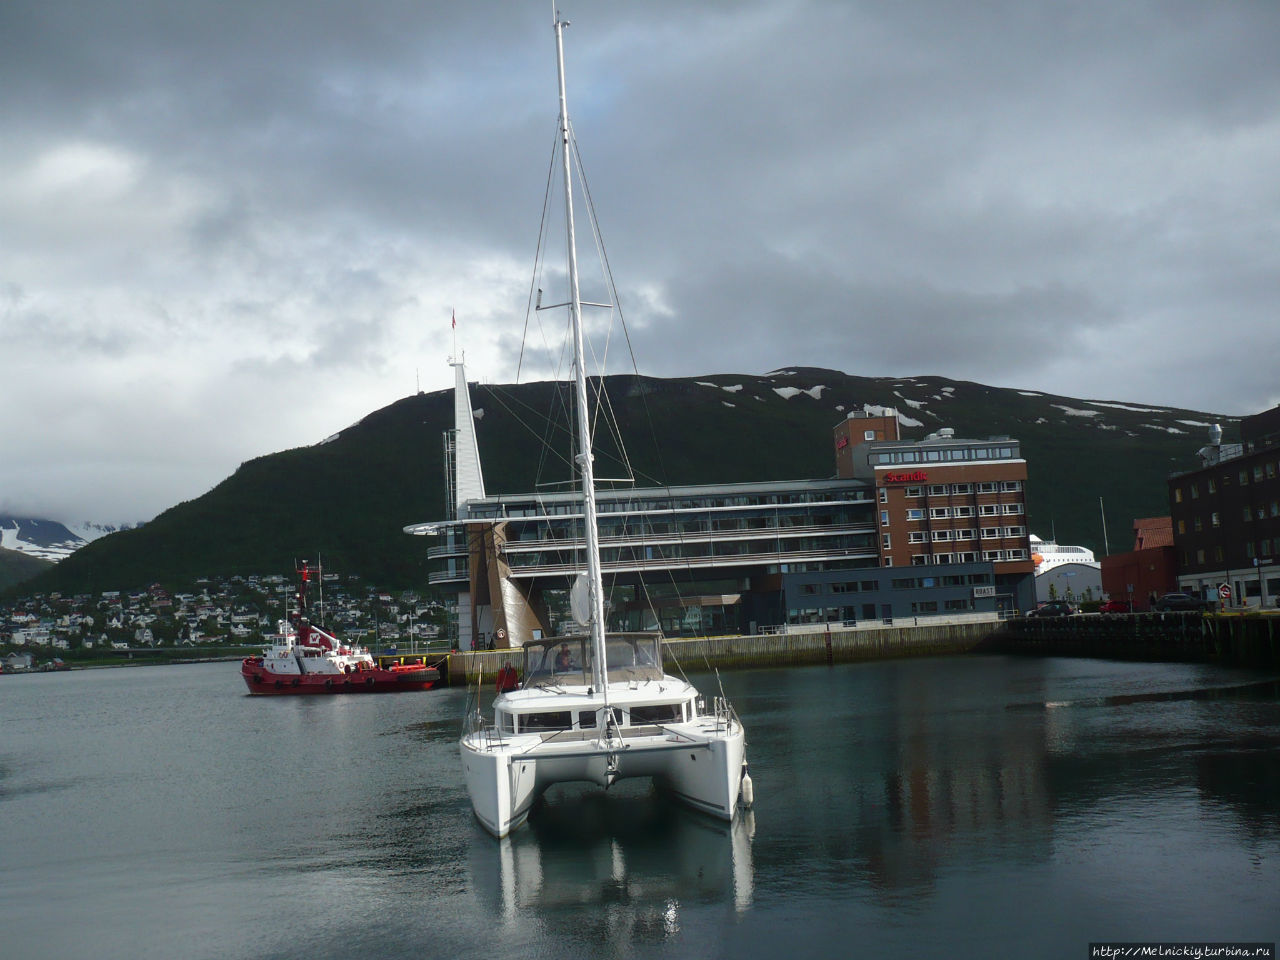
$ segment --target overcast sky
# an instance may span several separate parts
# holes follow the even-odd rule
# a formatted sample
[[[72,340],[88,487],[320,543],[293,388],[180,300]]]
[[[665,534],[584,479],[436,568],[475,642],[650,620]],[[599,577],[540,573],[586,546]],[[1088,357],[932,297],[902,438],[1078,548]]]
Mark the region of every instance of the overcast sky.
[[[1186,0],[943,2],[760,0],[606,3],[564,0],[570,111],[642,374],[762,373],[788,365],[824,366],[867,376],[936,375],[1068,395],[1248,415],[1280,402],[1280,3]],[[248,458],[318,441],[398,398],[450,386],[451,310],[472,379],[514,381],[557,114],[550,1],[5,0],[0,6],[0,511],[72,521],[137,521],[208,490]],[[520,380],[551,375],[535,342]]]

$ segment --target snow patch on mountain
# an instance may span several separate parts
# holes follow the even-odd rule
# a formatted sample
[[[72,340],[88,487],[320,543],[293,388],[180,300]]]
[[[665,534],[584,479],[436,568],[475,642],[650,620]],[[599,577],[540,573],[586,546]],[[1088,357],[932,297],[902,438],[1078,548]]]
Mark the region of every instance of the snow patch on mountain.
[[[1144,407],[1118,403],[1114,403],[1086,400],[1085,402],[1093,406],[1137,412],[1163,413],[1166,410],[1159,408]]]
[[[1095,417],[1101,415],[1101,411],[1095,410],[1084,410],[1060,404],[1051,404],[1050,406],[1063,411],[1066,415],[1076,417]]]
[[[784,399],[790,399],[801,394],[805,394],[814,399],[820,399],[823,391],[829,389],[824,385],[819,385],[808,389],[803,389],[792,387],[788,387],[772,388],[775,393]]]

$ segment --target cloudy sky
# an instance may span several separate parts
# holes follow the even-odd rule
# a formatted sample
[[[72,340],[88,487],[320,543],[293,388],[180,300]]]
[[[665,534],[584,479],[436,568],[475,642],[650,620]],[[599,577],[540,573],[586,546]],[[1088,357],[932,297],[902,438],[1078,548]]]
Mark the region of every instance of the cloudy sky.
[[[1280,3],[1225,0],[1034,0],[884,3],[879,0],[640,0],[628,4],[564,0],[571,114],[641,372],[661,376],[764,372],[787,365],[825,366],[863,375],[937,375],[1075,396],[1246,415],[1280,402]],[[450,385],[451,311],[474,379],[514,381],[557,115],[550,0],[436,3],[432,0],[84,0],[6,0],[0,7],[0,513],[109,521],[139,520],[203,493],[251,457],[317,441],[400,397]],[[554,374],[538,338],[527,350],[521,380]]]

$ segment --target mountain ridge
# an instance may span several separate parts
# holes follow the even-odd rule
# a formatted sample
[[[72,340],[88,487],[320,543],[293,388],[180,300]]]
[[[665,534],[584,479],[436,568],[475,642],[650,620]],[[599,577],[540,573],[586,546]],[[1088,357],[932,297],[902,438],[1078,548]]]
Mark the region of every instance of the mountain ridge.
[[[831,429],[852,411],[896,407],[906,436],[920,437],[946,426],[962,437],[1010,436],[1020,441],[1028,464],[1028,520],[1032,532],[1104,551],[1103,502],[1113,550],[1127,550],[1132,519],[1167,514],[1167,474],[1191,468],[1210,424],[1219,423],[1230,436],[1239,418],[1181,408],[1075,398],[932,376],[864,377],[816,367],[781,367],[765,375],[719,374],[672,378],[614,375],[592,379],[592,392],[605,398],[603,421],[617,426],[597,434],[597,476],[632,475],[641,486],[824,478],[834,475]],[[452,425],[452,388],[402,398],[315,444],[254,458],[199,498],[172,506],[146,525],[95,540],[27,584],[28,589],[75,591],[134,588],[155,581],[190,580],[203,576],[280,572],[302,557],[323,556],[325,564],[388,586],[422,586],[426,579],[426,542],[403,534],[404,525],[445,517],[441,433]],[[520,493],[569,479],[568,383],[554,381],[470,386],[487,492]],[[625,453],[610,433],[627,437]]]

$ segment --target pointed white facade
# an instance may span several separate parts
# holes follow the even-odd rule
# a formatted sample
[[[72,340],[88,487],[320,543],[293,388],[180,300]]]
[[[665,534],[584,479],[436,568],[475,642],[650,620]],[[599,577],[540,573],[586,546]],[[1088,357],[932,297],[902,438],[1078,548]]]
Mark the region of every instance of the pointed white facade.
[[[460,507],[469,500],[481,499],[485,497],[484,483],[476,436],[474,416],[469,397],[464,359],[450,361],[455,370],[455,489],[455,515],[460,515]]]

